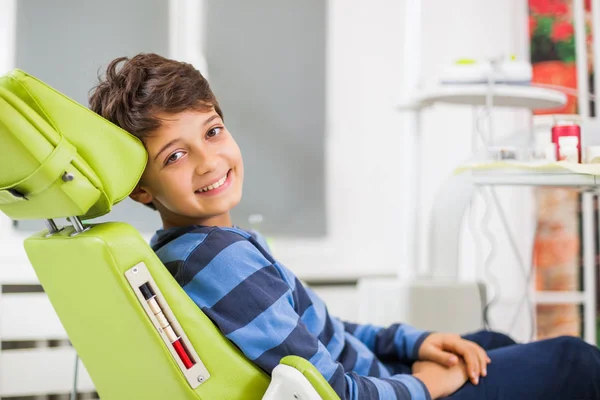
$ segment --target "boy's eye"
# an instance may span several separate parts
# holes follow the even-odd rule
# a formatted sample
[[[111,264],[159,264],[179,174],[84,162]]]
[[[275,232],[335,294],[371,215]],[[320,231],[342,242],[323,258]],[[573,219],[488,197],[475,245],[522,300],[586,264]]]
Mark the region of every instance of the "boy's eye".
[[[181,151],[177,151],[168,157],[165,163],[165,165],[168,165],[176,161],[182,157],[183,156],[183,152]]]
[[[212,137],[216,136],[221,132],[222,128],[220,127],[215,127],[211,129],[207,132],[207,137]]]

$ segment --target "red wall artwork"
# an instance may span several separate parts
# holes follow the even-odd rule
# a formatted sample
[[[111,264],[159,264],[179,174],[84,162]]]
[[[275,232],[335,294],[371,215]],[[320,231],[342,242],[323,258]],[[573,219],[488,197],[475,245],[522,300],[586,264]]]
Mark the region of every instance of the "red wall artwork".
[[[537,227],[533,253],[533,261],[536,279],[536,290],[555,291],[580,289],[581,250],[580,229],[580,195],[573,189],[538,188],[535,193],[537,212]],[[529,0],[529,20],[530,50],[533,73],[533,83],[561,86],[572,89],[577,89],[574,18],[572,0]],[[538,339],[565,335],[580,336],[582,332],[582,322],[580,306],[575,304],[536,305],[536,330]],[[538,112],[535,114],[574,114],[578,113],[576,96],[568,94],[568,102],[562,109]],[[591,53],[591,0],[585,0],[586,13],[588,60],[593,60]],[[591,65],[587,67],[592,71]]]

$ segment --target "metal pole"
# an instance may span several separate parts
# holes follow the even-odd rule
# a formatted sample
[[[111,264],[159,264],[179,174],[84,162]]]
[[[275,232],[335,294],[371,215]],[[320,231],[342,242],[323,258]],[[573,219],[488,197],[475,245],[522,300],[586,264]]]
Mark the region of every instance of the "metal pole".
[[[78,217],[69,217],[69,220],[75,229],[76,232],[80,233],[84,231],[85,229],[81,221]]]
[[[204,77],[208,79],[208,70],[207,61],[205,53],[206,23],[205,24],[206,5],[205,0],[169,0],[169,56],[180,61],[184,61],[190,63],[201,72]]]
[[[583,289],[584,295],[584,340],[591,344],[596,344],[596,302],[595,249],[594,214],[593,193],[582,193],[582,206],[583,216],[582,221],[583,225],[582,229],[583,235],[583,278],[584,285]]]
[[[578,97],[578,109],[583,121],[582,138],[582,144],[587,146],[588,142],[585,133],[586,121],[589,117],[588,95],[589,91],[588,80],[588,67],[586,43],[587,39],[585,21],[584,0],[573,0],[573,6],[575,29],[576,57],[577,75]]]
[[[16,63],[16,34],[17,4],[16,0],[1,0],[0,5],[2,12],[0,12],[0,75],[2,75],[14,68]]]
[[[402,198],[400,206],[403,210],[401,223],[403,227],[400,242],[402,249],[403,258],[406,264],[399,264],[397,274],[399,278],[411,278],[415,276],[419,268],[420,242],[419,238],[420,228],[419,209],[420,197],[420,178],[419,159],[420,149],[419,138],[420,134],[419,128],[420,111],[414,111],[404,114],[404,138],[402,151],[402,181],[406,183],[406,190],[402,190]],[[403,80],[406,96],[404,100],[408,103],[416,93],[420,79],[422,6],[421,0],[408,0],[406,4],[405,21]]]
[[[594,71],[594,94],[596,98],[594,102],[595,108],[595,118],[600,120],[600,100],[598,100],[598,96],[600,96],[600,24],[600,0],[593,0],[592,5],[592,21],[595,21],[592,24],[593,47],[594,61],[593,65]]]
[[[73,382],[73,386],[70,398],[70,400],[76,400],[77,396],[78,379],[78,375],[79,361],[78,354],[76,353],[75,361],[74,374]]]
[[[46,219],[48,220],[44,220],[44,221],[49,232],[49,234],[53,234],[59,231],[58,227],[52,219]]]

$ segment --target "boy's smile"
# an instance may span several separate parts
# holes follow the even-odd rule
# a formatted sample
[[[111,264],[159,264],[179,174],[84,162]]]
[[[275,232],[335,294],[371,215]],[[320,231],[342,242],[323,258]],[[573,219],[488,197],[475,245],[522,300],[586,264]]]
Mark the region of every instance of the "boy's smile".
[[[196,194],[204,196],[209,196],[216,195],[222,192],[231,185],[231,181],[229,178],[229,170],[225,175],[218,180],[200,189],[196,190]]]
[[[225,127],[221,117],[211,108],[208,112],[190,110],[175,114],[160,113],[156,115],[161,121],[161,126],[143,140],[149,155],[147,166],[138,186],[131,195],[134,200],[144,203],[152,202],[160,213],[165,229],[175,226],[199,225],[218,226],[232,226],[229,211],[241,201],[243,177],[243,164],[239,147]]]

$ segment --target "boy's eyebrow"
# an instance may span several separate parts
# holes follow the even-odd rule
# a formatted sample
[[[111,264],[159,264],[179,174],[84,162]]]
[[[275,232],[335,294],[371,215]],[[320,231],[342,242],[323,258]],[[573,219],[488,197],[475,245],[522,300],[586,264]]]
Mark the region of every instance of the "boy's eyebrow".
[[[177,138],[176,138],[166,143],[156,155],[154,159],[155,162],[158,157],[164,151],[170,146],[181,139]],[[205,126],[212,122],[214,120],[221,117],[217,114],[215,114],[210,117],[204,121],[203,125]]]
[[[218,118],[220,118],[221,117],[217,114],[215,114],[213,115],[206,120],[203,125],[204,125],[204,126],[208,124],[214,120]]]
[[[166,144],[161,149],[156,155],[154,159],[155,162],[156,160],[162,152],[163,152],[169,147],[176,142],[180,140],[179,138],[176,138],[170,141]]]

